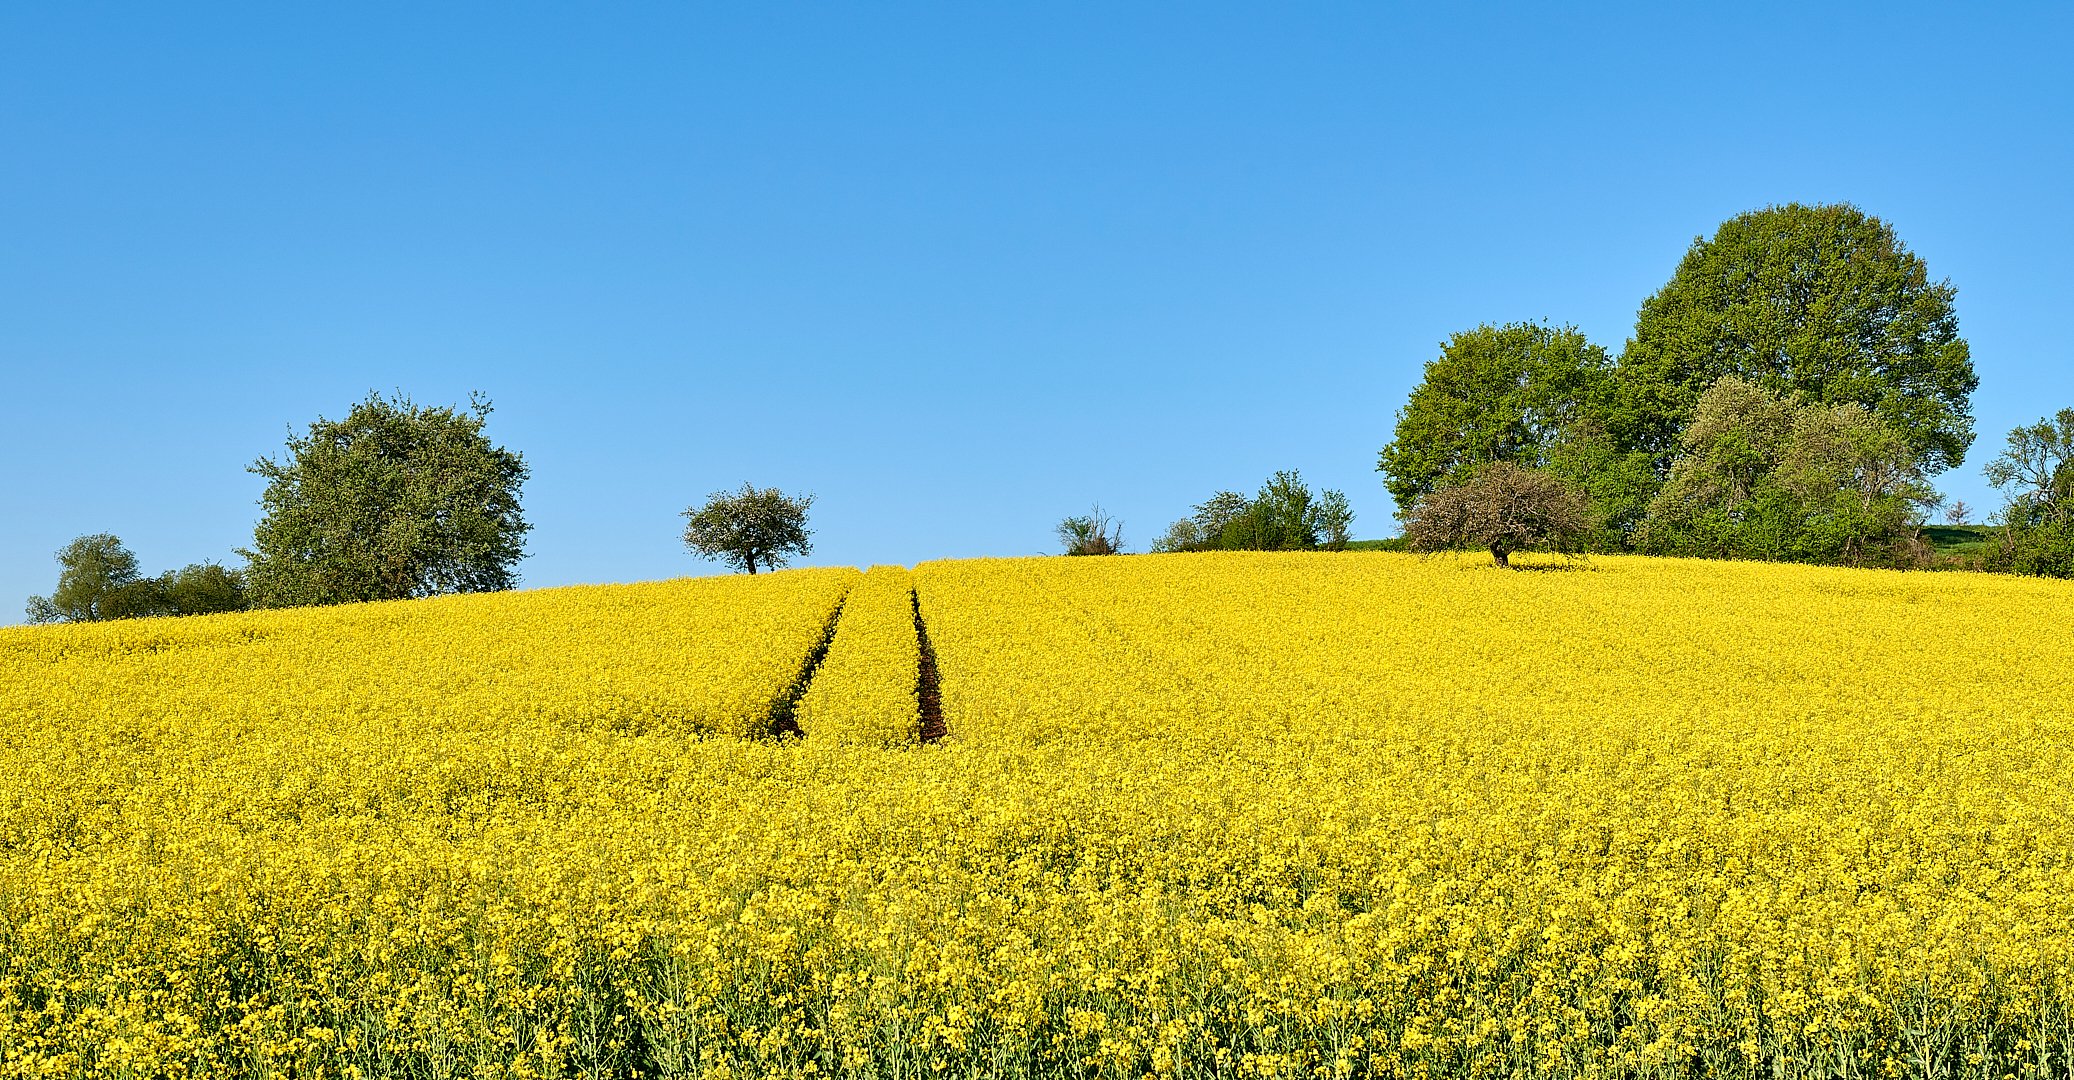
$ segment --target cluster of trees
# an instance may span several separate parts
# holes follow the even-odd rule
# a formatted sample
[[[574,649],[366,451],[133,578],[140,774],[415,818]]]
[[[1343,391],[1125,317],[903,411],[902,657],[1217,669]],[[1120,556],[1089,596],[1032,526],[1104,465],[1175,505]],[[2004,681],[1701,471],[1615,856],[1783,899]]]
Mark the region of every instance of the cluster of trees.
[[[1352,512],[1344,492],[1328,489],[1314,494],[1297,470],[1283,470],[1270,477],[1251,498],[1234,491],[1220,491],[1193,507],[1193,515],[1174,522],[1152,548],[1154,552],[1225,550],[1280,551],[1343,550],[1351,539]]]
[[[416,405],[405,397],[370,394],[338,421],[320,417],[301,434],[291,434],[280,459],[260,458],[249,470],[265,478],[263,513],[239,568],[204,562],[155,577],[142,576],[135,556],[112,534],[81,536],[59,552],[60,579],[50,597],[30,597],[27,615],[32,622],[75,622],[408,598],[514,588],[528,526],[519,499],[529,470],[521,455],[493,443],[484,431],[491,404],[475,394],[467,408]],[[684,542],[693,552],[749,571],[776,568],[811,550],[805,515],[813,499],[746,485],[738,492],[715,492],[704,506],[685,510]]]
[[[1928,556],[1918,529],[1940,500],[1928,477],[1961,463],[1974,438],[1969,396],[1978,385],[1947,281],[1934,281],[1889,225],[1849,205],[1783,205],[1742,214],[1693,242],[1669,283],[1642,304],[1634,334],[1616,358],[1572,327],[1527,322],[1481,326],[1453,335],[1426,367],[1377,462],[1416,548],[1487,548],[1502,565],[1519,550],[1605,551],[1912,566]],[[519,505],[527,464],[484,434],[490,404],[477,394],[465,410],[370,394],[339,421],[321,418],[249,469],[266,479],[262,515],[240,568],[204,562],[149,578],[116,536],[84,535],[58,553],[60,580],[51,595],[29,599],[31,621],[80,621],[415,597],[513,588],[528,526]],[[2074,408],[2013,431],[1986,476],[2007,498],[1989,565],[2018,572],[2074,576]],[[1152,551],[1344,549],[1354,515],[1341,491],[1313,492],[1294,470],[1275,473],[1252,497],[1221,490],[1170,527]],[[754,574],[811,551],[806,515],[812,499],[746,485],[684,512],[688,548]],[[1121,553],[1122,527],[1097,508],[1057,526],[1068,554]]]
[[[1933,280],[1888,224],[1851,206],[1790,204],[1741,214],[1692,244],[1669,283],[1642,304],[1634,334],[1616,358],[1571,327],[1529,323],[1480,326],[1449,338],[1402,410],[1377,462],[1416,546],[1533,547],[1888,565],[1920,565],[1928,554],[1918,529],[1940,500],[1927,478],[1961,463],[1975,437],[1969,397],[1979,383],[1956,319],[1950,282]],[[2006,518],[2005,562],[2040,572],[2064,562],[2073,413],[2019,432],[1988,475],[2014,494]]]
[[[81,536],[59,552],[60,579],[51,596],[30,598],[27,615],[33,622],[84,621],[403,598],[512,588],[527,530],[518,497],[529,470],[520,455],[493,444],[483,431],[491,406],[478,394],[467,408],[417,406],[405,397],[368,396],[339,421],[320,418],[301,434],[291,434],[281,459],[260,458],[249,469],[267,480],[252,548],[238,550],[245,563],[237,569],[206,562],[156,577],[143,577],[133,556],[113,534]]]
[[[173,615],[203,614],[244,609],[250,605],[244,578],[238,571],[213,563],[200,563],[152,577],[142,575],[136,556],[113,534],[81,535],[57,553],[61,576],[50,596],[30,596],[26,610],[30,622],[88,621]]]

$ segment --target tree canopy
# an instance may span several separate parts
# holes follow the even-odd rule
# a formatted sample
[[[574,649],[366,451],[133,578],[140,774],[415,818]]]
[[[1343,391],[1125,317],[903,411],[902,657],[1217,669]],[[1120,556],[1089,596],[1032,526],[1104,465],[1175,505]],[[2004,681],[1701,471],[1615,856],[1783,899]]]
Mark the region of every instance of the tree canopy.
[[[2057,523],[2074,522],[2074,408],[2067,408],[2037,423],[2012,429],[2003,452],[1985,467],[1984,473],[1991,484],[2004,492],[2016,517]]]
[[[1679,434],[1707,388],[1731,374],[1775,393],[1794,393],[1815,404],[1857,403],[1899,432],[1918,461],[1932,473],[1960,464],[1974,436],[1969,394],[1979,385],[1954,310],[1955,289],[1946,281],[1931,281],[1924,261],[1905,247],[1889,224],[1852,206],[1787,204],[1744,213],[1722,224],[1711,238],[1696,238],[1669,282],[1642,305],[1634,335],[1620,356],[1611,422],[1619,441],[1668,461],[1679,447]]]
[[[1425,365],[1423,377],[1397,415],[1393,439],[1379,454],[1378,466],[1399,509],[1406,512],[1435,488],[1467,479],[1492,462],[1506,461],[1533,469],[1548,464],[1564,440],[1571,437],[1600,404],[1613,366],[1605,351],[1573,327],[1519,322],[1502,325],[1486,324],[1455,334],[1442,344],[1440,356]]]
[[[213,562],[197,563],[150,578],[141,574],[136,556],[113,534],[94,534],[78,537],[55,554],[62,571],[51,596],[30,596],[26,614],[31,623],[84,622],[147,617],[204,614],[245,609],[248,605],[242,574]]]
[[[714,492],[703,507],[688,508],[682,515],[688,519],[683,538],[689,549],[703,557],[717,560],[754,574],[760,569],[775,569],[784,566],[792,555],[804,556],[811,552],[810,532],[806,527],[807,513],[814,496],[789,497],[777,488],[756,489],[746,482],[738,493]]]
[[[1486,465],[1467,478],[1438,487],[1414,504],[1405,519],[1405,536],[1415,550],[1430,552],[1468,548],[1488,550],[1499,566],[1511,566],[1510,556],[1518,551],[1543,550],[1573,555],[1581,553],[1593,527],[1589,502],[1581,487],[1553,473],[1500,460]]]
[[[252,549],[246,551],[253,601],[263,606],[323,604],[514,588],[528,526],[521,511],[520,492],[529,471],[521,455],[493,444],[484,432],[491,405],[478,394],[468,408],[414,405],[408,398],[368,395],[341,420],[317,419],[303,435],[291,434],[282,460],[258,459],[249,470],[268,480]]]
[[[1681,452],[1639,531],[1639,546],[1652,553],[1712,557],[1751,557],[1792,561],[1910,563],[1918,560],[1909,541],[1935,496],[1911,447],[1900,432],[1857,402],[1812,403],[1727,375],[1702,394],[1690,423],[1680,433]]]
[[[1124,545],[1121,522],[1114,521],[1097,503],[1087,514],[1070,516],[1061,520],[1055,528],[1055,533],[1064,548],[1064,554],[1077,556],[1122,554]]]
[[[2066,408],[2034,424],[2011,430],[2004,451],[1984,469],[1989,482],[2004,492],[2007,502],[2000,515],[2003,526],[2001,543],[1993,559],[1994,565],[2019,572],[2062,577],[2074,576],[2074,408]]]
[[[137,617],[159,613],[160,603],[152,580],[142,576],[136,556],[115,535],[103,533],[80,536],[55,553],[61,569],[57,584],[50,596],[30,596],[26,616],[31,623],[86,622]]]
[[[1297,470],[1281,470],[1268,479],[1252,499],[1233,491],[1220,491],[1194,509],[1193,516],[1176,521],[1153,547],[1154,552],[1221,550],[1343,550],[1349,541],[1353,514],[1344,492],[1330,489],[1314,493]]]

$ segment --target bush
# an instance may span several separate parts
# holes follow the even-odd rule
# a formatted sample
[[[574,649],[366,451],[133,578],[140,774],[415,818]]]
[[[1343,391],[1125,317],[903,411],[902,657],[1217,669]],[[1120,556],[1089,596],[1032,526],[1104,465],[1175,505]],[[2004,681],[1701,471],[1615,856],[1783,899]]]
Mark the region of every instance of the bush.
[[[1056,526],[1056,534],[1064,546],[1066,555],[1108,555],[1121,554],[1124,548],[1120,522],[1115,522],[1096,504],[1088,515],[1067,517]]]

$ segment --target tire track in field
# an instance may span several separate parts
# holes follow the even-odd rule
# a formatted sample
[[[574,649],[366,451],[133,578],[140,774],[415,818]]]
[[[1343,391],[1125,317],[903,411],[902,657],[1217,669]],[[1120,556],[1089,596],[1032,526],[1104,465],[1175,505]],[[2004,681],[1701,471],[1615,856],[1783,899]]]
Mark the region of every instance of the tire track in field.
[[[798,708],[820,666],[830,650],[849,595],[847,589],[827,619],[821,637],[807,655],[800,672],[771,704],[768,734],[772,738],[804,738],[804,734],[797,721]]]
[[[910,589],[918,646],[917,695],[918,704],[919,740],[925,744],[939,741],[948,733],[941,706],[940,679],[935,654],[920,607],[918,589]]]

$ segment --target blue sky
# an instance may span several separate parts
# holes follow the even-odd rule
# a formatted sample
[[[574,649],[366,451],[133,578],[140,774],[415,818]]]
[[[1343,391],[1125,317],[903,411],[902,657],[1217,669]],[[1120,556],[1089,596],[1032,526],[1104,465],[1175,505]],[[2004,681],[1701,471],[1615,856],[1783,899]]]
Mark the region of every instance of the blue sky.
[[[2008,428],[2074,402],[2074,348],[2065,327],[2074,253],[2074,22],[2064,6],[1739,6],[1735,9],[1330,5],[138,5],[16,4],[0,12],[0,621],[55,581],[52,551],[81,532],[117,532],[151,571],[216,557],[250,540],[260,483],[243,468],[318,415],[338,416],[372,389],[455,403],[479,388],[496,402],[490,433],[531,462],[529,586],[716,572],[681,549],[679,510],[743,480],[816,493],[814,562],[863,564],[1050,550],[1052,522],[1097,501],[1122,519],[1133,550],[1218,487],[1250,490],[1278,467],[1349,493],[1362,536],[1396,531],[1374,462],[1404,396],[1448,333],[1489,320],[1571,321],[1614,351],[1691,240],[1737,212],[1780,201],[1850,201],[1890,221],[1936,276],[1950,278],[1981,380],[1975,450],[1940,486],[1983,510],[1995,502],[1978,473]]]

